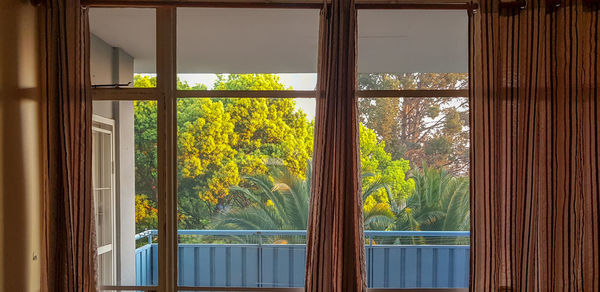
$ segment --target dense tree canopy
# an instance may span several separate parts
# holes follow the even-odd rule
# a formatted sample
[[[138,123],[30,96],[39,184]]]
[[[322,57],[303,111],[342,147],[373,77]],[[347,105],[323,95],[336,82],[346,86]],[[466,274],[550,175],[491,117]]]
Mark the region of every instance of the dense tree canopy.
[[[391,153],[393,159],[406,159],[413,163],[412,167],[419,167],[422,163],[439,168],[443,167],[456,175],[464,175],[468,170],[468,142],[469,136],[468,127],[469,123],[467,98],[446,98],[434,97],[432,98],[363,98],[359,100],[360,119],[363,124],[376,132],[379,140],[386,142],[386,151]],[[457,73],[387,73],[383,74],[359,74],[359,88],[365,90],[463,89],[467,88],[467,74]]]
[[[227,204],[230,186],[240,184],[240,176],[262,174],[266,173],[268,161],[276,161],[282,163],[295,174],[303,176],[306,170],[307,162],[312,154],[312,125],[301,110],[296,110],[294,99],[250,98],[187,98],[178,100],[177,107],[178,139],[178,199],[181,216],[180,224],[182,228],[202,228],[208,223],[207,219],[215,215]],[[136,194],[143,194],[155,199],[156,173],[156,103],[136,102],[136,165],[140,168],[136,173]],[[212,88],[221,90],[260,90],[287,89],[275,74],[241,74],[237,75],[220,75]],[[151,87],[156,85],[156,78],[147,76],[135,76],[135,87]],[[178,89],[207,89],[202,85],[191,86],[184,82],[178,81]]]
[[[178,156],[178,208],[180,229],[222,228],[235,226],[239,228],[286,229],[305,229],[310,185],[310,162],[312,158],[314,124],[296,104],[295,99],[253,98],[185,98],[177,100]],[[424,228],[424,224],[403,226],[399,206],[406,207],[406,202],[414,202],[415,194],[424,189],[408,176],[412,169],[424,162],[437,169],[448,168],[456,175],[463,175],[468,135],[466,131],[467,111],[454,101],[436,98],[423,100],[413,99],[361,99],[360,156],[362,171],[365,226],[369,229]],[[157,228],[156,184],[157,180],[157,103],[152,101],[135,101],[136,219],[136,231]],[[420,88],[426,84],[439,88],[464,88],[464,75],[415,75],[374,74],[360,77],[361,89],[397,88],[404,89]],[[275,74],[220,74],[210,88],[217,90],[290,90]],[[156,87],[156,77],[136,75],[134,87]],[[179,90],[208,90],[208,85],[193,85],[177,80]]]

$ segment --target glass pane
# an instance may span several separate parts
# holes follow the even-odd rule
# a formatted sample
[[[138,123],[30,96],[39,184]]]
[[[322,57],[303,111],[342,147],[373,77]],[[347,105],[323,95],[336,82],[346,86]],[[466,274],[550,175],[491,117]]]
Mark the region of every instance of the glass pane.
[[[359,28],[358,57],[359,81],[358,88],[362,90],[382,90],[441,89],[466,89],[468,72],[468,17],[466,11],[440,10],[359,10],[358,15]]]
[[[362,180],[364,203],[364,223],[365,229],[368,278],[368,287],[379,288],[467,288],[469,281],[469,232],[470,226],[469,193],[469,117],[468,98],[363,98],[359,99]]]
[[[94,190],[94,195],[96,210],[97,238],[97,243],[98,247],[102,247],[113,243],[113,232],[112,228],[113,222],[113,214],[112,189],[108,189],[104,190]]]
[[[304,281],[306,230],[310,192],[310,185],[314,124],[315,99],[221,98],[187,98],[178,100],[177,116],[178,120],[178,183],[179,285],[185,286],[238,287],[303,287]]]
[[[111,167],[113,159],[112,146],[112,133],[94,131],[93,136],[93,164],[95,168],[93,183],[93,190],[95,203],[97,230],[97,241],[98,247],[109,245],[113,243],[113,235],[111,227],[113,223],[112,218],[113,207],[112,198],[113,184],[112,171]]]
[[[158,209],[156,188],[157,164],[156,156],[157,134],[156,101],[93,101],[93,130],[92,169],[98,252],[98,276],[101,285],[120,285],[124,286],[143,285],[158,285],[158,254],[157,237]]]
[[[98,259],[97,257],[99,267],[98,270],[98,280],[100,285],[109,285],[114,282],[115,271],[112,269],[113,265],[113,255],[112,251],[110,251],[105,253],[98,255]]]
[[[306,90],[314,90],[316,85],[316,74],[318,43],[319,9],[286,9],[178,8],[177,67],[180,90]]]
[[[147,8],[89,8],[90,36],[90,72],[92,85],[99,87],[110,87],[109,85],[119,84],[123,87],[156,87],[156,22],[155,9]]]

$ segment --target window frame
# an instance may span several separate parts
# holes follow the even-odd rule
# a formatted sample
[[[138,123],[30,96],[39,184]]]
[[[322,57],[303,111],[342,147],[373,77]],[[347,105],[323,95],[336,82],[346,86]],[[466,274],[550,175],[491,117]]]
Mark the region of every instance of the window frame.
[[[207,0],[182,1],[152,0],[147,1],[131,0],[82,0],[83,7],[125,8],[151,8],[156,10],[156,68],[157,86],[153,88],[89,88],[92,101],[109,101],[157,101],[157,154],[158,158],[157,169],[158,229],[158,286],[152,286],[100,286],[98,290],[145,291],[173,292],[178,291],[247,291],[302,292],[304,288],[221,287],[178,286],[177,255],[178,238],[177,228],[177,98],[206,97],[271,98],[317,98],[317,90],[262,90],[258,91],[184,90],[177,90],[177,61],[176,57],[177,35],[177,7],[263,8],[281,8],[322,9],[324,3],[320,0],[287,0],[271,1],[249,0],[222,0],[218,2]],[[463,10],[470,15],[472,10],[477,9],[477,5],[465,0],[425,0],[417,4],[411,0],[384,0],[379,2],[365,0],[356,2],[356,9],[440,9]],[[356,90],[356,97],[361,98],[388,98],[393,97],[414,98],[437,97],[469,97],[469,89],[434,90]],[[368,288],[369,292],[413,291],[426,292],[466,292],[469,288],[427,288],[423,289],[401,288]]]

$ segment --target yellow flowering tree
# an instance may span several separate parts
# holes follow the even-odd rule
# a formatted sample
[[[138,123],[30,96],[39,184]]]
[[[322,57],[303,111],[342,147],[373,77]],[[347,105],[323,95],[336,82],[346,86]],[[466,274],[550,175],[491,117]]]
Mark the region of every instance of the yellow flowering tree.
[[[180,228],[197,229],[204,228],[212,217],[228,206],[230,199],[230,186],[241,184],[240,177],[247,175],[258,175],[266,173],[268,164],[282,164],[289,168],[293,173],[303,177],[307,167],[307,162],[311,156],[313,140],[311,126],[304,113],[297,108],[294,99],[252,98],[187,98],[178,100],[177,107],[178,145],[178,208],[183,217],[180,221]],[[143,193],[155,193],[156,179],[156,105],[151,106],[136,102],[136,164],[140,169],[136,178],[136,192],[138,185]],[[283,90],[292,89],[281,83],[278,76],[273,74],[232,74],[219,76],[212,89],[221,90]],[[147,76],[135,76],[135,87],[152,87],[156,85],[156,78]],[[178,81],[178,89],[206,89],[206,86],[191,86],[185,82]]]

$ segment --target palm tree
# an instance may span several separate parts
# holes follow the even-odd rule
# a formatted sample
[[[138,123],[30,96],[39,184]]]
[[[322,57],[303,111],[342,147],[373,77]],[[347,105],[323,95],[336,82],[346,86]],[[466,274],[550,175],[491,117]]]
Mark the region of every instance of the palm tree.
[[[270,166],[269,171],[270,176],[263,175],[259,176],[249,176],[244,178],[252,187],[243,187],[237,186],[231,187],[232,195],[239,196],[236,205],[218,215],[211,226],[216,229],[268,230],[306,230],[307,226],[311,184],[312,168],[309,162],[304,180],[291,173],[285,166],[280,165]],[[367,226],[383,229],[393,221],[393,215],[385,203],[379,203],[374,206],[364,210],[364,221]],[[371,182],[365,185],[363,192],[364,199],[383,188],[389,189],[386,179],[374,178]],[[294,242],[300,240],[288,237],[274,239]],[[374,177],[370,174],[366,174],[362,177]]]
[[[238,195],[237,205],[225,211],[214,220],[213,227],[219,229],[269,230],[305,230],[307,225],[310,185],[311,166],[307,168],[306,175],[307,179],[304,180],[290,173],[286,167],[280,166],[270,166],[270,175],[248,176],[243,178],[252,186],[247,188],[238,186],[230,187],[232,195]]]
[[[362,198],[363,202],[366,202],[367,198],[378,193],[378,192],[383,191],[388,198],[388,202],[377,202],[371,206],[365,205],[363,211],[363,218],[365,229],[370,230],[385,230],[389,225],[394,223],[395,217],[393,210],[390,203],[392,200],[393,195],[390,188],[391,182],[389,177],[378,175],[377,176],[368,173],[362,175],[363,183]],[[366,178],[370,178],[368,183]]]
[[[444,169],[436,169],[424,167],[422,172],[418,170],[413,176],[415,183],[415,191],[406,204],[414,210],[413,216],[419,224],[420,230],[464,231],[469,229],[470,222],[469,187],[469,181],[467,177],[454,177]]]
[[[422,170],[415,171],[412,176],[415,182],[415,192],[407,199],[406,206],[402,206],[390,198],[390,207],[396,218],[392,228],[395,230],[413,230],[436,231],[462,231],[469,230],[470,221],[469,202],[469,181],[467,177],[454,177],[444,169],[435,169],[424,166]],[[440,239],[431,238],[423,241],[431,243],[436,242],[440,242]]]

